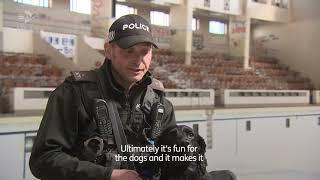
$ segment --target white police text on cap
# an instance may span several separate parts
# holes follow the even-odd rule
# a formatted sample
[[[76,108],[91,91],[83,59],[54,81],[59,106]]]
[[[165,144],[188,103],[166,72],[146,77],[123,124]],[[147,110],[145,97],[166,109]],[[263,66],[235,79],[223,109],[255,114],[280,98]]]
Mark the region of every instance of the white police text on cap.
[[[132,30],[133,29],[142,29],[149,32],[149,27],[146,25],[139,23],[139,25],[136,23],[131,23],[129,24],[123,24],[122,29],[122,30],[126,30],[128,28]]]

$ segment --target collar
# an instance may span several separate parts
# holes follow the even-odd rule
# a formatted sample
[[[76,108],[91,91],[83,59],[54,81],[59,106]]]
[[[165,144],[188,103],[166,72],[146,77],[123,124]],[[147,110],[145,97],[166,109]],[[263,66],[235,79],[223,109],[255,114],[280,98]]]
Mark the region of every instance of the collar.
[[[112,74],[111,69],[111,62],[110,60],[106,58],[103,64],[99,69],[103,71],[106,78],[105,78],[108,84],[110,85],[111,89],[119,94],[124,94],[124,88],[118,83],[116,81]],[[149,85],[152,83],[151,73],[148,70],[141,80],[137,82],[133,85],[129,91],[129,94],[131,94],[142,89],[144,89]]]

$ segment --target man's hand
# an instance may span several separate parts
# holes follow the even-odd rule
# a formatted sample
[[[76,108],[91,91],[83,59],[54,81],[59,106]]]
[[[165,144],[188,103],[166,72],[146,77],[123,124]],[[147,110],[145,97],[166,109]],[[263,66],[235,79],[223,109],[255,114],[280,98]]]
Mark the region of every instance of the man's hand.
[[[114,169],[112,172],[111,176],[111,180],[142,180],[139,176],[139,175],[136,171],[132,170],[124,169]]]

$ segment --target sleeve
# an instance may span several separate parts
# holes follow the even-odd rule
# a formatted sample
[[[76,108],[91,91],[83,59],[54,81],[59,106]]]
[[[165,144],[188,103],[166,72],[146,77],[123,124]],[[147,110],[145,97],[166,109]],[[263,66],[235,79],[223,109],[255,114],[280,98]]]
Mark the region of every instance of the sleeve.
[[[52,179],[67,180],[75,179],[80,180],[107,180],[111,179],[112,169],[95,164],[91,162],[79,160],[77,157],[71,155],[72,148],[76,143],[79,131],[79,122],[83,116],[80,112],[80,107],[79,105],[81,101],[80,97],[76,92],[74,87],[71,83],[65,82],[50,95],[47,106],[36,137],[33,147],[29,163],[31,172],[34,176],[43,180],[54,180]]]
[[[174,110],[172,103],[167,99],[165,98],[163,98],[163,101],[165,109],[165,116],[164,121],[162,127],[162,131],[163,131],[169,127],[176,126],[176,122]]]

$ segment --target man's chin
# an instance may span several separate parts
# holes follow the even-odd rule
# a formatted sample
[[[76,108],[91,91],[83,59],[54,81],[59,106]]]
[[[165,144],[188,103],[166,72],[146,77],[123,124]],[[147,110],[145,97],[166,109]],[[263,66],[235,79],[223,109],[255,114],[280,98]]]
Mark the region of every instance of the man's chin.
[[[130,84],[136,83],[137,82],[141,80],[141,78],[130,78],[129,80]]]

